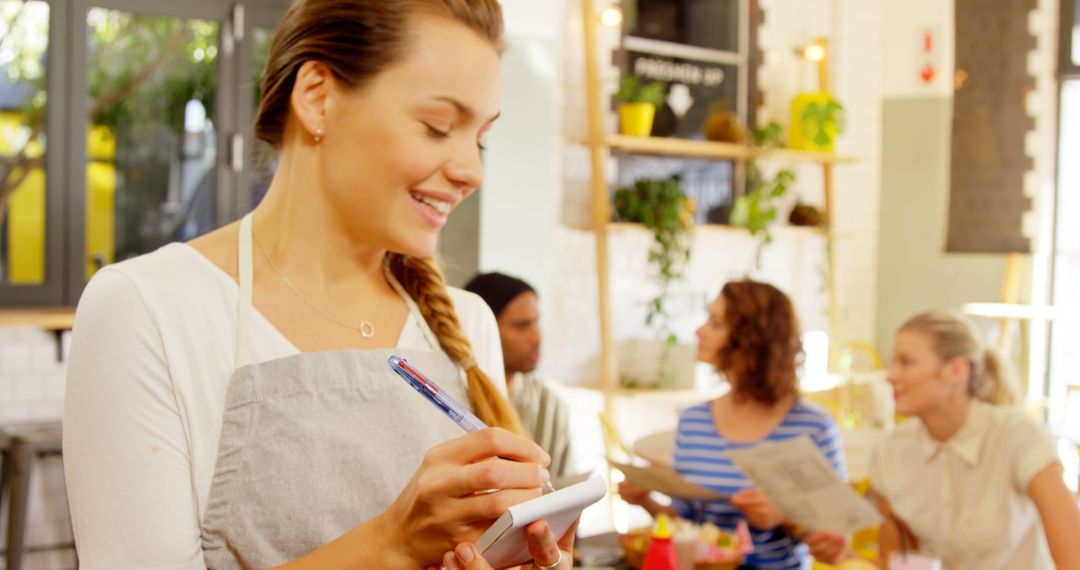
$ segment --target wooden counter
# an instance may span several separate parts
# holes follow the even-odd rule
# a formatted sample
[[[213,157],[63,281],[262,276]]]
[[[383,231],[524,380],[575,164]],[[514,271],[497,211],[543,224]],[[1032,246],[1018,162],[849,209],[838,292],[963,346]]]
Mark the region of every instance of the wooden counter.
[[[39,308],[0,308],[0,327],[31,327],[51,331],[71,330],[74,322],[75,309],[71,307],[41,307]]]

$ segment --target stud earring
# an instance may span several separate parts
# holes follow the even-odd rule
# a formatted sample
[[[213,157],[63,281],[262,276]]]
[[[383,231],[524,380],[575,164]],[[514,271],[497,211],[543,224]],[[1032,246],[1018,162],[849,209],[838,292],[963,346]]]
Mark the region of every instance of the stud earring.
[[[314,137],[315,144],[316,143],[320,143],[325,133],[324,132],[324,128],[320,127],[315,130]]]

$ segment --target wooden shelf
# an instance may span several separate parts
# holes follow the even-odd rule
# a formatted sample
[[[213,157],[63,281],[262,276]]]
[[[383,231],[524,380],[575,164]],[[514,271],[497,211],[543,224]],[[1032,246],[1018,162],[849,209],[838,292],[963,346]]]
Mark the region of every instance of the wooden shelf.
[[[819,235],[823,236],[827,233],[823,228],[819,227],[784,225],[778,225],[771,228],[774,234],[811,235]],[[723,224],[694,224],[694,230],[699,232],[749,235],[747,228]],[[610,233],[620,233],[648,231],[643,224],[620,222],[613,222],[606,225]],[[581,228],[588,232],[590,228]]]
[[[684,139],[659,137],[638,137],[619,135],[609,135],[603,139],[603,144],[615,151],[627,153],[663,156],[677,156],[712,159],[745,160],[756,155],[765,156],[771,159],[798,162],[809,162],[823,164],[849,163],[856,161],[855,157],[823,152],[804,151],[785,149],[762,152],[746,145]]]
[[[690,401],[704,401],[721,395],[727,391],[727,387],[719,385],[715,387],[699,389],[689,388],[648,388],[644,387],[632,388],[620,386],[613,389],[609,392],[605,392],[604,388],[597,384],[586,384],[584,385],[569,385],[565,388],[569,390],[581,390],[603,394],[607,393],[621,398],[652,400]]]
[[[0,327],[30,327],[53,331],[70,330],[74,323],[75,309],[71,307],[42,307],[40,308],[0,308]]]

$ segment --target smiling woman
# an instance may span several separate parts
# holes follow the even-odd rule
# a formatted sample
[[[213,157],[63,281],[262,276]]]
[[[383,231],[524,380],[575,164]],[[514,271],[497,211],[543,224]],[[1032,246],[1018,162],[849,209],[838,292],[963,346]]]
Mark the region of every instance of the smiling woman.
[[[897,412],[913,419],[888,435],[876,449],[869,476],[886,521],[881,530],[881,558],[887,561],[893,552],[906,551],[905,542],[923,554],[941,559],[945,569],[974,568],[1028,569],[1033,568],[1080,568],[1080,514],[1074,498],[1064,484],[1052,440],[1041,426],[1018,406],[1002,361],[984,345],[977,328],[963,315],[933,310],[910,318],[897,332],[888,379],[893,387]]]
[[[484,180],[480,154],[484,134],[499,115],[501,16],[496,0],[297,0],[286,13],[268,54],[255,133],[280,153],[266,197],[250,216],[186,244],[172,244],[145,256],[107,267],[94,277],[80,303],[71,350],[65,414],[65,463],[76,539],[82,568],[413,568],[433,566],[488,568],[470,543],[508,506],[539,494],[551,458],[520,434],[519,422],[507,402],[497,329],[487,306],[475,296],[447,287],[432,257],[439,232],[454,209]],[[388,354],[399,354],[426,371],[493,428],[464,435],[399,380],[385,364]],[[539,568],[569,567],[572,532],[559,541],[541,521],[530,528],[531,551]]]

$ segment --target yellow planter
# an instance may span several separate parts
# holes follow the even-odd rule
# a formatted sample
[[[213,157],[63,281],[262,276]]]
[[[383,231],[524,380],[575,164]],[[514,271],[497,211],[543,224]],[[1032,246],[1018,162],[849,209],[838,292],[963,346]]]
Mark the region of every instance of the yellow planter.
[[[835,104],[835,99],[827,93],[816,92],[814,93],[801,93],[792,100],[791,107],[789,135],[789,147],[793,149],[811,151],[832,152],[839,129],[835,121],[830,121],[822,125],[805,117],[808,109],[815,106],[819,109],[831,104]],[[825,141],[818,135],[823,133]]]
[[[620,130],[623,135],[645,137],[650,136],[656,109],[654,105],[647,103],[621,103],[619,107],[620,126]]]

